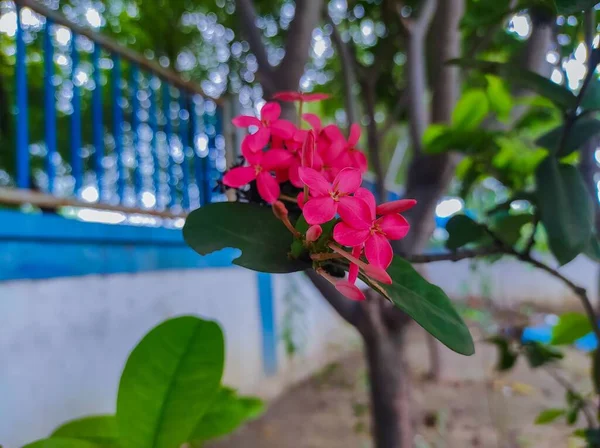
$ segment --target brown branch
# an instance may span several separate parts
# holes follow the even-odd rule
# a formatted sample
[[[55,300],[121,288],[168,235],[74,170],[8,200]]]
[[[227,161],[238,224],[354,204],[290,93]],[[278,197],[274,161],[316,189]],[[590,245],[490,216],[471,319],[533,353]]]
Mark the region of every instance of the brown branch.
[[[420,264],[436,262],[450,261],[455,262],[468,259],[491,255],[505,254],[506,253],[503,248],[495,246],[490,246],[488,247],[484,247],[473,249],[465,249],[460,251],[456,251],[448,253],[430,254],[408,255],[400,253],[398,255],[404,258],[411,263]]]

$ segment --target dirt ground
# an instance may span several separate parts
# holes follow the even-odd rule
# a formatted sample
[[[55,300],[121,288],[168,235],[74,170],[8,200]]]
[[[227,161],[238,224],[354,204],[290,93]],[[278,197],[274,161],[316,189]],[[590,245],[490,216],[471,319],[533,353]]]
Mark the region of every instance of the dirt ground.
[[[415,448],[465,448],[469,447],[500,448],[516,447],[557,448],[582,446],[568,435],[574,430],[563,423],[540,426],[533,423],[539,412],[547,408],[560,407],[564,402],[564,390],[546,371],[531,371],[523,359],[509,375],[498,375],[493,368],[496,358],[495,347],[478,342],[476,355],[466,358],[443,348],[443,380],[437,385],[423,380],[427,365],[424,331],[414,325],[409,336],[409,357],[412,370],[413,394],[418,425]],[[227,438],[211,445],[211,448],[365,448],[372,447],[369,436],[368,383],[362,353],[356,353],[328,366],[315,376],[298,385],[270,404],[266,414]],[[591,390],[586,378],[590,364],[585,354],[570,351],[562,364],[561,374],[579,387]]]

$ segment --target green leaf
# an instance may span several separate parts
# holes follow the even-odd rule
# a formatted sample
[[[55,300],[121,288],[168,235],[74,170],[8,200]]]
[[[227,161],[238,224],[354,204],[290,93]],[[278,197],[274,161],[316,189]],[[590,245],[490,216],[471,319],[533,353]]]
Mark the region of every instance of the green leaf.
[[[455,250],[467,244],[475,242],[485,237],[486,233],[483,227],[465,215],[455,215],[446,223],[446,229],[449,234],[448,240],[446,242],[446,247],[450,250]]]
[[[209,409],[196,426],[190,440],[195,443],[214,439],[223,436],[232,432],[247,420],[257,418],[264,410],[264,403],[259,399],[247,397],[238,397],[234,390],[227,388],[223,388],[217,395]]]
[[[554,82],[548,78],[527,70],[515,70],[507,66],[507,71],[508,79],[514,83],[530,89],[540,95],[549,99],[563,110],[568,110],[574,108],[576,104],[576,97],[569,89]]]
[[[487,96],[491,109],[497,114],[498,118],[502,121],[509,119],[512,108],[512,98],[509,91],[500,77],[488,74],[485,77],[487,81]]]
[[[531,368],[536,368],[561,359],[563,358],[563,354],[555,349],[537,342],[528,342],[523,345],[524,353],[528,361]]]
[[[185,442],[189,441],[198,422],[207,411],[219,389],[224,363],[224,345],[223,334],[218,324],[191,316],[185,316],[168,320],[151,330],[134,349],[128,359],[121,378],[117,400],[117,420],[122,448],[178,448]]]
[[[458,102],[452,114],[452,128],[459,130],[476,130],[489,112],[489,104],[487,95],[482,89],[473,89],[464,93]]]
[[[518,353],[512,349],[510,345],[510,341],[500,336],[496,336],[491,338],[487,339],[487,342],[491,343],[497,346],[499,355],[499,359],[496,366],[496,370],[501,371],[506,371],[511,369],[515,364],[518,358]]]
[[[552,328],[552,338],[550,343],[553,345],[559,345],[572,344],[579,339],[592,331],[591,323],[585,314],[571,312],[561,315],[557,325]]]
[[[594,232],[591,236],[589,241],[584,250],[585,255],[591,259],[595,261],[600,262],[600,242],[596,234]]]
[[[541,425],[550,423],[562,416],[567,412],[563,409],[548,409],[541,412],[537,417],[534,424]]]
[[[598,2],[597,0],[554,0],[559,14],[572,14],[576,13],[593,8]]]
[[[69,438],[56,438],[52,437],[50,438],[44,439],[33,442],[22,447],[23,448],[100,448],[101,446],[87,441]]]
[[[590,196],[582,178],[576,167],[570,165],[560,164],[554,158],[548,157],[538,167],[536,171],[536,191],[541,220],[547,232],[551,250],[561,265],[568,263],[584,250],[588,244],[593,231],[593,205]]]
[[[427,331],[450,349],[460,354],[469,355],[474,354],[474,346],[472,338],[467,327],[455,309],[446,294],[438,287],[428,282],[414,270],[410,263],[395,255],[392,263],[387,271],[394,282],[390,285],[381,285],[382,289],[390,300],[399,308],[405,312]]]
[[[310,268],[310,264],[299,260],[291,259],[288,255],[293,240],[293,236],[280,220],[275,217],[270,207],[253,204],[233,202],[225,202],[206,205],[192,212],[187,218],[183,231],[184,238],[188,245],[201,255],[206,255],[225,248],[235,248],[242,251],[242,255],[232,262],[237,265],[256,271],[274,273],[286,273],[300,271]]]
[[[600,80],[594,78],[589,85],[586,91],[582,100],[581,107],[585,110],[600,110]]]
[[[448,128],[444,130],[430,127],[424,138],[425,151],[429,154],[437,154],[449,151],[458,151],[467,154],[479,154],[488,150],[496,150],[497,146],[494,141],[495,133],[482,129],[464,130],[466,129],[454,129]]]
[[[115,416],[109,415],[93,416],[85,417],[67,422],[59,427],[52,433],[51,437],[70,438],[78,439],[94,443],[100,446],[113,448],[118,446],[118,428]]]
[[[541,137],[536,141],[536,145],[546,148],[557,157],[561,158],[567,156],[573,152],[579,150],[593,137],[600,133],[600,121],[595,119],[588,118],[577,120],[572,126],[562,148],[559,148],[562,142],[564,130],[564,125],[559,126]]]
[[[505,215],[499,218],[493,228],[494,232],[508,245],[513,246],[517,243],[521,236],[521,230],[523,226],[532,222],[535,217],[531,214],[525,213],[527,214],[509,215]]]

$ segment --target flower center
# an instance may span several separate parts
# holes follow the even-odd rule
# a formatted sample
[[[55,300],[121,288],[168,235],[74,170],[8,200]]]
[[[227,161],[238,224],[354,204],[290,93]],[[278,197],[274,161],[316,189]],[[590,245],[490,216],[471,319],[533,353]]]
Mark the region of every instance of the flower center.
[[[371,226],[370,231],[371,235],[378,234],[385,236],[385,232],[381,229],[380,225],[376,223],[375,223]]]
[[[330,197],[336,202],[338,202],[340,198],[349,195],[346,193],[341,192],[338,190],[334,190],[329,192]]]
[[[255,173],[256,175],[260,174],[263,170],[262,166],[258,165],[254,165]]]

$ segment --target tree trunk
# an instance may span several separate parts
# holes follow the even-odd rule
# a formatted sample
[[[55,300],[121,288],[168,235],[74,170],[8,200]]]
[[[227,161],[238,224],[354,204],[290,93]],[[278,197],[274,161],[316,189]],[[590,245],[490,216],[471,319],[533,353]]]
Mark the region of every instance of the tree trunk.
[[[385,175],[381,160],[379,136],[375,119],[375,113],[376,97],[374,80],[367,79],[361,83],[365,105],[365,111],[368,117],[367,132],[367,136],[368,152],[375,176],[376,195],[378,202],[382,202],[386,200],[387,196],[385,188]]]

